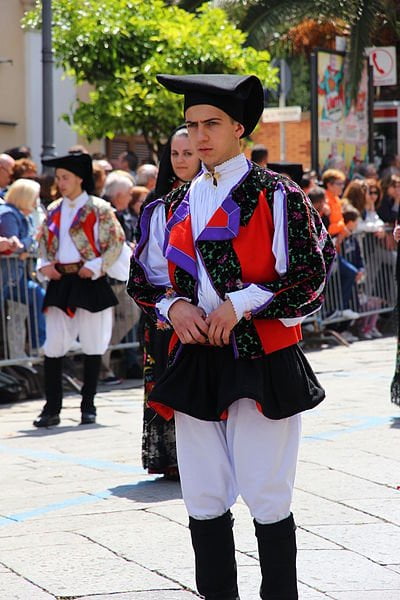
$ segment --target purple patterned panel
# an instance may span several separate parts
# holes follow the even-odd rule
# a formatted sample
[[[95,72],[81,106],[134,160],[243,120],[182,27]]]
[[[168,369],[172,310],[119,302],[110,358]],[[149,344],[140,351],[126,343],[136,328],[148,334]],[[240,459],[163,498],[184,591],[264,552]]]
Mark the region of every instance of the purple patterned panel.
[[[56,214],[61,212],[61,202],[54,210],[49,213],[48,218],[48,219],[50,223],[48,227],[48,230],[52,232],[56,237],[59,237],[59,228],[55,219]]]
[[[198,278],[197,271],[196,261],[191,257],[185,253],[174,246],[168,245],[164,253],[167,260],[175,264],[183,269],[193,276],[196,280]]]
[[[167,222],[166,227],[166,234],[165,238],[163,251],[165,256],[167,249],[169,242],[170,234],[173,228],[177,223],[181,222],[188,216],[190,212],[189,201],[190,187],[187,193],[186,193],[184,198],[176,210],[171,217]]]

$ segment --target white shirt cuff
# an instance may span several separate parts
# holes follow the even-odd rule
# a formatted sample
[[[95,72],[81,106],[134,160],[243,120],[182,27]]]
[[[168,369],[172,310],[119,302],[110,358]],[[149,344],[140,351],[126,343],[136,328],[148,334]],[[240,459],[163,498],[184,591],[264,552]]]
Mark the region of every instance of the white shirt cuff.
[[[256,311],[269,301],[275,295],[271,292],[263,289],[254,284],[250,284],[247,288],[233,292],[226,293],[226,297],[231,301],[237,317],[238,321],[242,318],[245,313]]]
[[[36,264],[36,276],[39,282],[42,283],[48,279],[48,278],[43,275],[40,270],[44,267],[49,265],[52,263],[51,262],[43,258],[39,257]]]
[[[182,297],[178,296],[176,297],[168,298],[164,298],[158,302],[156,303],[156,307],[162,316],[169,321],[170,323],[168,314],[171,307],[177,300],[184,300],[190,303],[191,303],[191,300],[185,297]]]
[[[83,266],[89,269],[93,272],[93,275],[91,279],[94,280],[98,279],[103,273],[102,272],[102,260],[101,256],[96,258],[85,262]]]

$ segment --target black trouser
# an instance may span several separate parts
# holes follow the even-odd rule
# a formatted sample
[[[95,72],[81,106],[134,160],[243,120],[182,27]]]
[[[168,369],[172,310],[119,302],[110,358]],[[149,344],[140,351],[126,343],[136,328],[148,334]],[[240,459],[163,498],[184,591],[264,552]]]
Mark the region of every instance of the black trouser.
[[[62,383],[62,365],[63,357],[52,358],[45,356],[44,361],[44,380],[46,403],[41,414],[54,415],[61,413],[63,394]],[[84,355],[83,378],[81,409],[81,413],[89,413],[96,414],[96,409],[94,405],[94,398],[97,390],[97,386],[101,362],[101,355]]]
[[[273,524],[262,525],[254,521],[256,535],[258,543],[259,555],[262,577],[262,582],[260,591],[260,595],[263,600],[298,600],[296,569],[296,556],[297,552],[295,534],[296,528],[292,513],[288,518]]]
[[[200,520],[189,517],[189,525],[195,556],[196,582],[199,593],[203,595],[206,600],[238,600],[237,575],[233,534],[233,520],[230,510],[216,519]]]

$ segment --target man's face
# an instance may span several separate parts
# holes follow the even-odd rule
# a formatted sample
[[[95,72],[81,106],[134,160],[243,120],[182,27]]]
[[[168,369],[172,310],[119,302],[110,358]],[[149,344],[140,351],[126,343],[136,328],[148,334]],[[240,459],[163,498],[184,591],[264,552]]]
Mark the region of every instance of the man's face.
[[[0,188],[4,188],[8,186],[11,180],[11,178],[13,174],[13,164],[10,159],[10,162],[1,159],[0,164]]]
[[[55,181],[60,192],[63,197],[67,197],[71,200],[73,200],[79,196],[82,192],[82,179],[73,173],[67,170],[61,168],[57,168],[56,171]]]
[[[244,131],[244,126],[232,120],[225,112],[218,108],[211,105],[193,105],[187,109],[185,115],[186,124],[188,129],[191,145],[198,156],[208,169],[212,169],[216,166],[236,156],[240,151],[240,145],[239,140]]]
[[[330,192],[336,196],[341,196],[345,185],[345,180],[336,179],[326,184],[327,188]]]
[[[121,190],[115,194],[111,201],[117,211],[122,211],[126,210],[131,200],[132,191],[133,185],[132,187],[124,190]]]

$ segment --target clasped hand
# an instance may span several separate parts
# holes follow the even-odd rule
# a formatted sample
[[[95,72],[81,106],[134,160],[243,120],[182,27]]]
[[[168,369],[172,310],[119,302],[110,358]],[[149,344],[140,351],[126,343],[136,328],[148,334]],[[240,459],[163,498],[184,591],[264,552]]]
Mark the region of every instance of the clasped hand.
[[[232,304],[229,299],[224,302],[207,316],[202,308],[195,306],[184,300],[178,300],[173,304],[169,310],[169,318],[174,329],[180,341],[185,344],[203,344],[208,342],[210,345],[222,347],[229,344],[231,331],[238,321]]]

